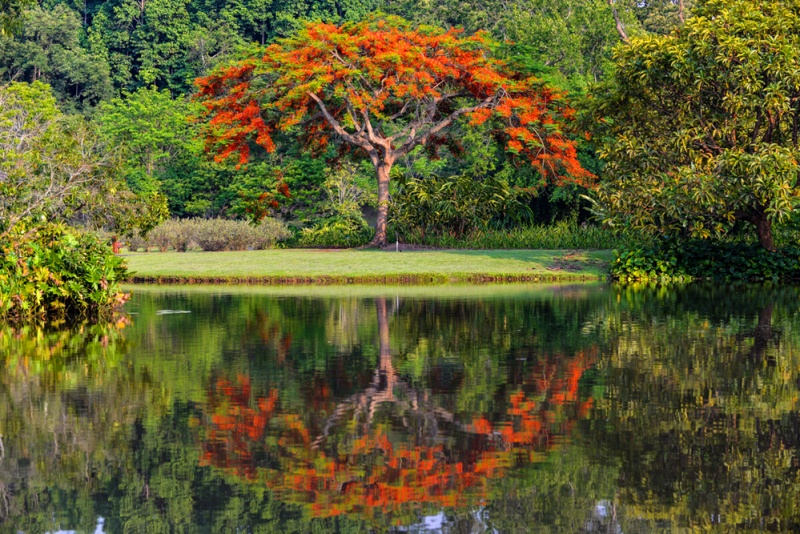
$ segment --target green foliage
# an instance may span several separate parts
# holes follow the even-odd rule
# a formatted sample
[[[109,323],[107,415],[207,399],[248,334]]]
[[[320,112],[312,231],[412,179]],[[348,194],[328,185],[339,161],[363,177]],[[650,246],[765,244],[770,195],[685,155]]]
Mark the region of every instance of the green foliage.
[[[182,98],[174,99],[168,91],[159,91],[154,88],[142,88],[133,93],[124,93],[122,98],[116,98],[99,106],[97,118],[100,132],[110,145],[117,147],[124,162],[122,173],[130,187],[135,191],[153,192],[160,189],[160,183],[169,167],[177,167],[176,162],[186,162],[202,152],[202,144],[196,137],[190,118],[197,108]]]
[[[374,234],[374,229],[370,227],[360,214],[340,215],[324,219],[313,227],[302,229],[297,237],[296,246],[301,247],[348,248],[363,246],[369,243]]]
[[[800,1],[709,0],[698,5],[684,27],[664,37],[642,37],[615,49],[613,77],[595,89],[587,103],[597,138],[604,144],[599,154],[607,163],[599,195],[607,222],[655,233],[682,234],[700,238],[725,236],[738,220],[753,223],[763,247],[772,249],[771,223],[785,220],[800,202],[796,181],[800,170],[797,133],[798,117],[797,88],[800,83]]]
[[[690,279],[683,266],[678,264],[678,260],[671,250],[664,250],[657,248],[637,248],[620,252],[616,250],[611,269],[612,276],[620,280],[675,280]]]
[[[0,3],[0,36],[4,37],[19,31],[21,24],[22,13],[25,8],[32,4],[32,0],[2,0]]]
[[[513,188],[504,180],[492,177],[480,180],[468,175],[461,175],[445,178],[432,177],[419,179],[412,178],[403,181],[397,193],[393,195],[390,210],[391,231],[407,242],[406,236],[448,236],[460,239],[468,233],[489,228],[493,223],[500,226],[510,223],[519,224],[530,217],[530,211],[520,200],[521,192]]]
[[[670,241],[653,247],[632,249],[616,253],[610,269],[614,277],[623,280],[677,280],[706,279],[732,281],[761,281],[780,280],[789,281],[800,280],[800,247],[795,246],[781,248],[774,252],[768,251],[756,244],[732,241],[716,242],[705,240],[691,240],[682,242]]]
[[[323,190],[327,196],[326,201],[321,204],[320,208],[323,213],[333,216],[350,217],[359,217],[364,207],[376,207],[377,201],[373,177],[368,173],[361,173],[356,165],[349,161],[344,161],[336,169],[329,173],[322,185]]]
[[[106,59],[83,46],[81,21],[78,14],[64,4],[59,4],[49,10],[38,6],[24,12],[22,19],[22,29],[15,39],[0,39],[0,70],[6,77],[25,82],[41,81],[52,86],[54,93],[65,109],[87,109],[112,96],[112,87],[109,66]]]
[[[547,250],[570,249],[611,249],[638,245],[643,241],[643,237],[630,232],[621,233],[613,230],[592,225],[577,225],[574,220],[564,220],[548,225],[529,225],[508,229],[485,229],[471,231],[462,236],[405,233],[399,234],[391,234],[390,241],[396,239],[409,243],[448,249],[538,249]]]
[[[61,225],[48,225],[39,227],[28,232],[13,232],[0,241],[0,317],[18,319],[86,316],[95,317],[108,315],[113,309],[124,302],[125,296],[118,285],[126,279],[126,269],[122,260],[113,254],[109,246],[92,234],[79,232]]]
[[[265,218],[257,226],[240,220],[210,219],[171,219],[163,222],[152,230],[145,239],[137,238],[129,240],[129,246],[133,251],[143,248],[155,247],[164,252],[171,248],[180,252],[185,252],[194,247],[199,247],[205,251],[216,251],[261,250],[274,247],[277,243],[292,236],[285,224],[275,219]]]

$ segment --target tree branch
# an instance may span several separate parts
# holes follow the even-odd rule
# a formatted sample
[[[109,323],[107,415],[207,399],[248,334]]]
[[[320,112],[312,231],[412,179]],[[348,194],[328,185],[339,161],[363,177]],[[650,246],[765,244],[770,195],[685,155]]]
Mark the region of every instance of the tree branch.
[[[393,151],[394,158],[402,156],[409,152],[415,147],[419,145],[424,145],[430,138],[449,126],[460,116],[484,108],[490,107],[494,101],[498,99],[501,93],[495,93],[478,104],[471,107],[458,109],[436,124],[419,137],[416,137],[416,128],[412,128],[408,139],[398,149]],[[435,113],[435,104],[432,107]],[[423,125],[426,121],[423,118]],[[429,117],[431,111],[429,107]]]
[[[312,92],[307,93],[310,98],[316,102],[324,117],[329,124],[333,129],[335,133],[342,137],[347,142],[360,147],[364,149],[368,152],[375,152],[375,148],[367,139],[351,134],[345,130],[341,125],[330,113],[320,98]]]
[[[612,12],[615,22],[617,31],[620,36],[622,41],[626,43],[626,44],[630,42],[629,38],[626,32],[623,24],[620,18],[615,5],[615,0],[608,0],[608,3],[612,10]]]

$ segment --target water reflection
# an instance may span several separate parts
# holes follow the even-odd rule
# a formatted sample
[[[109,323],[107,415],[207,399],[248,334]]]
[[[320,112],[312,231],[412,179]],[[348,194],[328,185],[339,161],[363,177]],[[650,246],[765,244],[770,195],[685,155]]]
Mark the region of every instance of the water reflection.
[[[130,304],[132,322],[58,329],[0,327],[0,532],[95,531],[102,516],[104,532],[264,530],[286,532],[369,530],[476,532],[543,530],[558,532],[649,532],[654,530],[747,529],[790,531],[799,529],[800,361],[798,330],[800,305],[797,289],[703,287],[667,288],[586,286],[499,286],[464,289],[247,290],[189,289],[140,290]]]

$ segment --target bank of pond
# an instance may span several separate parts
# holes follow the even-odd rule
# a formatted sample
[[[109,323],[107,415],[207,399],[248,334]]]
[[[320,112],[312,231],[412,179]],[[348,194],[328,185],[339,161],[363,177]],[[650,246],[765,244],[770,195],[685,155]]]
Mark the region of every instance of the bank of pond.
[[[472,532],[577,531],[648,532],[670,530],[742,530],[797,531],[800,522],[800,288],[789,286],[561,284],[303,287],[131,286],[132,298],[112,321],[93,324],[0,325],[0,532],[139,532],[186,531],[199,532],[468,531]]]

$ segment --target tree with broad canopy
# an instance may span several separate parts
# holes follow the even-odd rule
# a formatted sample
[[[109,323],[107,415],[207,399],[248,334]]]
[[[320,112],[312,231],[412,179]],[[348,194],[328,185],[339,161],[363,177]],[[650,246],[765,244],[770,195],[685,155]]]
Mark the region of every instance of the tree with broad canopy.
[[[607,222],[663,234],[686,234],[701,238],[725,235],[738,220],[749,224],[765,249],[773,250],[773,222],[786,220],[800,203],[798,135],[800,128],[800,0],[706,0],[695,4],[693,16],[668,36],[632,38],[629,45],[620,45],[614,52],[616,68],[612,77],[593,91],[589,113],[597,138],[604,142],[599,155],[608,162],[598,196]]]
[[[560,94],[533,77],[525,76],[491,54],[492,43],[484,33],[463,37],[458,29],[446,31],[428,27],[415,28],[401,18],[387,17],[339,26],[317,22],[309,23],[294,36],[269,46],[262,58],[240,61],[197,80],[200,101],[205,105],[207,145],[219,161],[237,153],[241,164],[247,163],[255,144],[272,153],[276,148],[276,132],[298,132],[313,147],[326,146],[332,138],[366,155],[375,167],[378,186],[378,213],[376,234],[372,245],[385,245],[390,173],[393,163],[418,146],[437,147],[454,141],[454,127],[462,119],[476,126],[491,120],[497,125],[495,132],[512,156],[533,165],[547,182],[559,184],[566,180],[588,185],[594,177],[579,165],[574,143],[564,130],[575,114]]]

